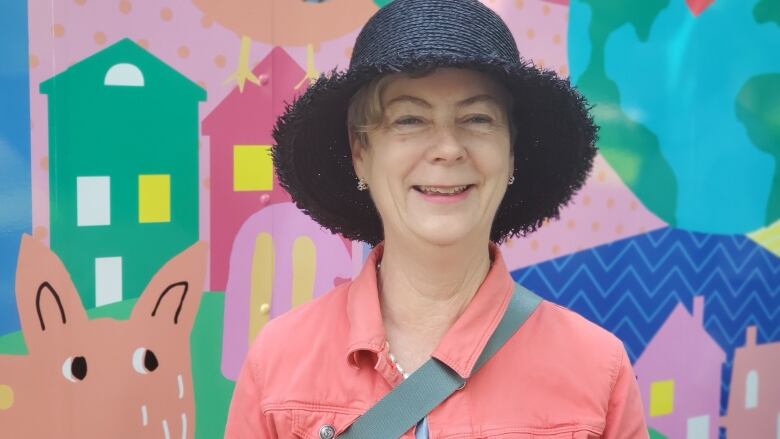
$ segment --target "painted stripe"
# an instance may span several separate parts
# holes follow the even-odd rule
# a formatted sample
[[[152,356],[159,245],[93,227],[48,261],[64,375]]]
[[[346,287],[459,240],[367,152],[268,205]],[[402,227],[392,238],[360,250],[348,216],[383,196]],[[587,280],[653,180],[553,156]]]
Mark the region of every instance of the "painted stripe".
[[[187,438],[187,420],[186,413],[182,413],[181,416],[182,429],[181,427],[182,434],[180,438],[185,439]]]
[[[183,399],[184,395],[183,377],[180,373],[177,377],[178,389],[178,395],[179,399]]]
[[[255,337],[269,319],[272,296],[275,264],[275,260],[273,239],[269,233],[263,232],[256,236],[251,268],[249,319],[250,320],[247,344],[250,347]]]
[[[162,423],[164,435],[165,439],[170,439],[170,434],[169,427],[167,421],[168,420],[163,420]]]
[[[147,426],[148,424],[148,418],[147,407],[144,405],[142,405],[141,408],[142,420],[142,424],[143,426]]]
[[[316,248],[311,238],[307,236],[303,235],[295,239],[293,246],[292,263],[292,307],[296,307],[311,300],[313,296],[316,268]]]

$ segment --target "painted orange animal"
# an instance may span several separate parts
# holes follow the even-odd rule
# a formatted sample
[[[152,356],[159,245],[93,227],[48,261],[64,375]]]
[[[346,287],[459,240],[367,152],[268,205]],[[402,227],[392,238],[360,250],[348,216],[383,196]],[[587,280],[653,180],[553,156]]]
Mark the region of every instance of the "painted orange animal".
[[[28,351],[26,356],[0,356],[0,386],[6,391],[6,404],[0,408],[0,438],[157,438],[174,439],[194,437],[194,402],[190,358],[190,332],[201,300],[206,260],[206,244],[198,242],[178,255],[164,265],[151,280],[134,307],[130,319],[123,321],[105,318],[89,320],[69,275],[59,258],[44,245],[26,235],[22,238],[16,280],[16,295],[22,330]]]

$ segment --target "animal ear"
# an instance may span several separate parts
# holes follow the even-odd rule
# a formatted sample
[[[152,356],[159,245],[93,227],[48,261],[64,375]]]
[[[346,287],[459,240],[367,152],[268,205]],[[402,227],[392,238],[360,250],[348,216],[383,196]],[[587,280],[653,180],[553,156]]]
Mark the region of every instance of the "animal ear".
[[[189,333],[198,310],[202,294],[206,268],[207,248],[205,242],[199,241],[169,260],[153,277],[140,297],[133,310],[131,318],[137,321],[149,321],[157,325],[168,325],[179,328]]]
[[[59,257],[46,246],[25,233],[21,240],[16,276],[16,297],[21,325],[28,348],[32,350],[40,338],[87,320],[87,316],[80,298],[69,274]]]

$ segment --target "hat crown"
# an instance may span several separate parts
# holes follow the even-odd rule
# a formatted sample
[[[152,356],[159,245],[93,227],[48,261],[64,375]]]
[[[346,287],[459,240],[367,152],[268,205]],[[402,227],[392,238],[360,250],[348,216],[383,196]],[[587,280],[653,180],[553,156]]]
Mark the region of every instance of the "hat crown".
[[[519,62],[519,54],[514,38],[505,23],[497,14],[477,0],[395,0],[375,14],[362,29],[356,41],[350,62],[350,68],[365,66],[387,66],[406,64],[410,59],[435,58],[491,58],[514,64]]]

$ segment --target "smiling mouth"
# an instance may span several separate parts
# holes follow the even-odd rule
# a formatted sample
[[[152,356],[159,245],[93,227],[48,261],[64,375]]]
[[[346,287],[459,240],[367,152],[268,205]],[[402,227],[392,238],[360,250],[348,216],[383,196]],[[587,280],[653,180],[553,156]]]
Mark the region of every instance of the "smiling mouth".
[[[457,195],[466,191],[475,185],[469,184],[470,185],[452,186],[413,186],[413,189],[421,193],[426,195],[447,196],[452,196]]]

